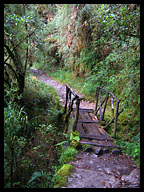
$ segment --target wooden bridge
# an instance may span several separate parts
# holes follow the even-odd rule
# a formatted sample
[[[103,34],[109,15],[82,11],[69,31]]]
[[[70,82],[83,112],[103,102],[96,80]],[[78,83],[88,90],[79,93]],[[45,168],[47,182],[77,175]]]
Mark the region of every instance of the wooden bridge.
[[[120,148],[120,147],[113,144],[114,138],[116,138],[116,135],[117,121],[119,114],[123,111],[122,109],[119,113],[119,101],[115,96],[115,95],[106,89],[105,89],[101,87],[97,87],[96,92],[96,98],[95,109],[88,109],[80,108],[80,104],[83,99],[78,96],[72,89],[67,83],[66,86],[66,99],[65,108],[64,113],[65,111],[66,117],[65,122],[67,126],[66,126],[68,129],[69,119],[71,119],[72,125],[72,129],[73,131],[77,130],[80,134],[80,139],[81,137],[80,143],[83,144],[88,144],[93,145],[99,147],[109,147]],[[112,119],[103,127],[102,126],[105,120],[106,113],[106,109],[108,105],[109,102],[111,106],[112,115]],[[113,138],[109,137],[105,129],[111,125],[113,122]],[[114,108],[115,104],[117,106]]]

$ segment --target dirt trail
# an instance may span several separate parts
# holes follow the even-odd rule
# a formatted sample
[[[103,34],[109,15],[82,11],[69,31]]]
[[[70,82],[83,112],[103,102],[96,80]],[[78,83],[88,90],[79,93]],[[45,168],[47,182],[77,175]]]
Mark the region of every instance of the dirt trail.
[[[61,104],[64,106],[65,102],[66,92],[66,87],[58,82],[58,81],[52,79],[49,75],[44,72],[40,70],[38,70],[34,68],[30,68],[30,71],[42,82],[46,83],[46,84],[51,86],[55,88],[57,91],[58,95],[60,99]],[[80,108],[94,109],[95,105],[96,104],[88,101],[81,101],[80,106]],[[81,97],[85,97],[81,94],[79,94],[76,90],[75,92]]]
[[[107,149],[96,151],[91,150],[91,148],[88,148],[84,151],[80,150],[76,157],[73,161],[69,162],[70,163],[75,167],[75,170],[73,174],[69,177],[68,178],[68,185],[63,187],[64,188],[139,188],[140,186],[140,170],[130,158],[123,153],[118,153],[116,149],[111,152]],[[32,68],[30,70],[40,81],[45,83],[48,85],[52,86],[56,89],[62,105],[64,106],[65,102],[65,97],[66,93],[65,91],[66,87],[55,80],[54,80],[48,75],[44,72],[43,71]],[[87,101],[83,101],[80,105],[80,108],[94,109],[95,105],[94,103],[91,103]],[[83,97],[83,95],[77,94],[81,97]]]

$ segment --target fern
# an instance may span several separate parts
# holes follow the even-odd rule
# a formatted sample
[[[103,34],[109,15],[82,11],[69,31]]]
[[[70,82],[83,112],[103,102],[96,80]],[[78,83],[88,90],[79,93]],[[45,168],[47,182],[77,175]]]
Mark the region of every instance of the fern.
[[[42,171],[40,172],[34,172],[32,176],[28,182],[28,184],[29,184],[37,179],[37,178],[42,177],[47,177],[47,173],[46,173]]]

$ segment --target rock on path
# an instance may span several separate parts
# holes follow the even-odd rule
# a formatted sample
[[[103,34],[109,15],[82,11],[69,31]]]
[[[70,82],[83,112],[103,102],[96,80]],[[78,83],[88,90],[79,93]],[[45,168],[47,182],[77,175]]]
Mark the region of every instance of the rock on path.
[[[132,160],[128,158],[125,154],[117,155],[113,155],[112,153],[104,154],[99,156],[92,153],[79,152],[76,157],[76,159],[68,163],[72,164],[75,168],[75,170],[73,174],[69,177],[68,178],[68,185],[64,187],[67,188],[139,188],[140,171],[136,166]]]

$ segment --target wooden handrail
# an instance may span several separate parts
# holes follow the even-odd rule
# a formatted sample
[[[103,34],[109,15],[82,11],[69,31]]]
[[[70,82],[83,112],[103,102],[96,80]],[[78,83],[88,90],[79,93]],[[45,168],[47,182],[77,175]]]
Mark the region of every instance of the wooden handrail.
[[[67,83],[66,86],[75,97],[79,97]]]
[[[115,97],[115,99],[118,103],[119,101],[113,93],[102,87],[98,86],[97,88],[103,89],[104,90],[110,94],[111,94],[114,99]]]
[[[67,112],[66,118],[65,121],[65,123],[68,123],[68,120],[72,111],[73,111],[73,106],[75,100],[77,102],[75,102],[76,104],[76,114],[75,121],[73,125],[73,131],[77,130],[76,129],[77,124],[79,116],[79,107],[81,99],[79,97],[67,83],[66,86],[66,100],[64,112],[65,113]],[[68,113],[67,111],[67,107],[68,101],[69,99],[70,101],[68,108]],[[73,94],[74,98],[72,100],[71,98],[71,94]]]
[[[98,86],[96,90],[96,101],[95,112],[96,116],[99,110],[100,115],[100,121],[103,120],[104,120],[104,116],[106,108],[107,102],[109,98],[109,94],[110,95],[116,100],[116,106],[115,115],[110,122],[111,123],[109,123],[104,127],[108,127],[114,120],[114,128],[113,135],[115,139],[116,137],[116,133],[117,121],[118,115],[123,111],[122,109],[119,113],[119,101],[113,93],[102,87]],[[101,101],[101,89],[107,92],[106,96],[102,102]],[[112,110],[114,111],[113,103],[113,99],[112,102]],[[102,110],[102,105],[104,104],[103,113]],[[99,100],[99,105],[98,103]]]
[[[117,121],[118,115],[123,111],[122,109],[119,113],[119,101],[113,93],[102,87],[98,86],[96,90],[96,101],[95,112],[96,116],[99,110],[100,114],[100,121],[103,120],[104,120],[104,116],[107,104],[108,98],[109,100],[110,94],[116,101],[116,106],[115,115],[110,122],[104,127],[108,127],[114,120],[114,128],[113,135],[115,139],[116,137],[116,133]],[[79,111],[80,101],[83,99],[79,97],[67,83],[66,85],[66,100],[64,112],[67,113],[66,116],[65,123],[68,123],[68,118],[69,118],[72,111],[73,111],[73,105],[75,100],[76,108],[76,112],[75,121],[73,125],[73,131],[77,130],[76,129],[77,124],[79,116]],[[101,103],[101,89],[107,92],[105,97]],[[112,110],[114,111],[113,103],[113,99],[112,102]],[[102,107],[103,103],[104,105],[103,111],[102,112]],[[75,96],[72,99],[71,95]],[[69,104],[68,106],[68,101],[70,101]],[[68,111],[67,109],[68,107]]]

